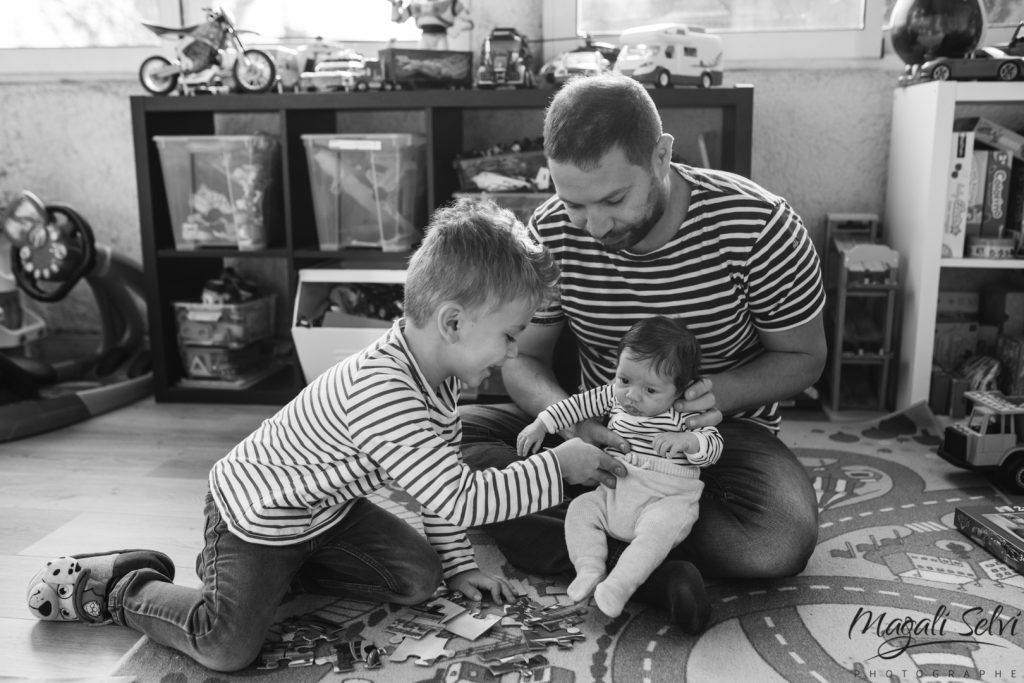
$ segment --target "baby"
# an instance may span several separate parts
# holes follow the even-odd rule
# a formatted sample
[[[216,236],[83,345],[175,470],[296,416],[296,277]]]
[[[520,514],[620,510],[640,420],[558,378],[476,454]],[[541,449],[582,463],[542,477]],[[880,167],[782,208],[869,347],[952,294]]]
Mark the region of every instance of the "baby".
[[[698,501],[704,485],[699,478],[699,468],[714,464],[722,453],[723,439],[715,427],[705,427],[690,432],[685,426],[686,414],[677,412],[672,406],[689,384],[699,377],[700,349],[695,337],[680,321],[657,315],[634,324],[619,343],[616,374],[613,383],[572,396],[548,407],[519,435],[517,447],[521,457],[537,451],[545,437],[587,419],[608,416],[608,427],[628,441],[629,452],[620,456],[627,464],[628,475],[618,480],[616,488],[599,487],[574,499],[569,505],[565,525],[568,552],[577,574],[567,590],[570,598],[578,602],[593,593],[599,609],[610,617],[618,616],[633,593],[674,548],[686,538],[698,516]],[[606,577],[607,535],[629,543],[612,571]]]

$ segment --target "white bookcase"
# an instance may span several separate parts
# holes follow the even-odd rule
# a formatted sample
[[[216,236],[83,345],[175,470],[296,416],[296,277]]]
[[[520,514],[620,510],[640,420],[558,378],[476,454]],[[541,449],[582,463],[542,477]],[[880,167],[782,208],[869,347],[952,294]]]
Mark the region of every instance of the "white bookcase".
[[[1004,123],[1007,117],[1018,120],[1024,110],[1024,82],[967,82],[943,81],[917,84],[895,89],[894,96],[885,221],[885,240],[901,254],[900,298],[902,305],[902,318],[896,401],[897,410],[928,399],[940,278],[946,269],[1024,269],[1024,260],[953,259],[940,257],[953,123],[958,116],[983,115]]]

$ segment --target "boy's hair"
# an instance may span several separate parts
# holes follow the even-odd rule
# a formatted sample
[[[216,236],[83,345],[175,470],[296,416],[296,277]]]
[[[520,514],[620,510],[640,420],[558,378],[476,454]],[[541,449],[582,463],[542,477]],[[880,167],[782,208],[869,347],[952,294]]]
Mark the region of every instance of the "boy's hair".
[[[606,72],[598,75],[573,77],[555,95],[546,112],[543,133],[545,154],[549,159],[559,163],[567,163],[585,170],[593,169],[604,155],[616,146],[620,147],[631,165],[650,167],[652,153],[663,132],[661,117],[651,97],[642,84],[630,77],[614,72]]]
[[[627,349],[640,360],[651,361],[655,369],[660,373],[674,378],[676,388],[680,393],[700,376],[701,353],[699,343],[694,335],[681,321],[663,316],[656,316],[641,320],[633,325],[622,338],[618,346],[619,357]]]
[[[409,260],[404,295],[404,315],[417,327],[424,327],[442,302],[452,301],[468,308],[475,308],[490,302],[495,308],[514,300],[526,299],[538,306],[552,295],[559,275],[559,268],[548,250],[532,241],[526,229],[512,212],[487,199],[461,198],[454,203],[437,209],[432,216],[422,243]]]

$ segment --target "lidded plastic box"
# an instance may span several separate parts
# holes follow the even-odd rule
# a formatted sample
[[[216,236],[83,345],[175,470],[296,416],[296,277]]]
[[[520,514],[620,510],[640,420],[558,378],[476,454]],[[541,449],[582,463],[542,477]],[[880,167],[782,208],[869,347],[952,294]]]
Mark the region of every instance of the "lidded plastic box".
[[[378,248],[386,252],[408,251],[422,236],[418,225],[425,217],[425,137],[413,134],[306,134],[301,136],[305,145],[309,167],[315,215],[320,249],[327,250],[354,247]]]
[[[243,251],[266,248],[265,204],[276,174],[279,142],[269,135],[211,135],[207,136],[153,136],[160,156],[176,249],[189,250],[201,247],[236,247]]]

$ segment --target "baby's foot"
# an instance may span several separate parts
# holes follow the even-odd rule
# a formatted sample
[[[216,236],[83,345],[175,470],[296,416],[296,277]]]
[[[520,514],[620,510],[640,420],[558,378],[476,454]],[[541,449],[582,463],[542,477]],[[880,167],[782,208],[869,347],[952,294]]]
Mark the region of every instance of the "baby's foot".
[[[579,602],[589,597],[596,587],[606,576],[602,564],[595,565],[586,565],[577,567],[577,573],[575,578],[570,584],[567,590],[568,597],[575,602]]]

